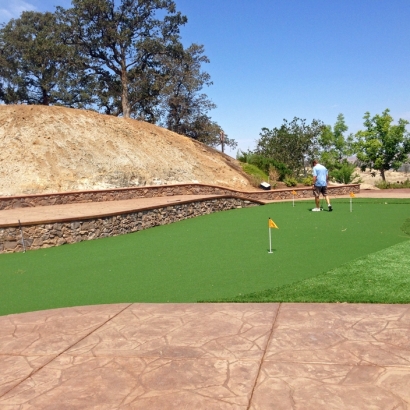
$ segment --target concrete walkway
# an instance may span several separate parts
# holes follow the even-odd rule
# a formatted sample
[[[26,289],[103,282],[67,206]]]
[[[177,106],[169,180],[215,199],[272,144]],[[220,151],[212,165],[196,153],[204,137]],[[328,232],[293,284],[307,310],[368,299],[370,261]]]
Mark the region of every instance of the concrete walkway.
[[[18,208],[0,211],[0,226],[6,226],[17,223],[19,219],[22,224],[45,223],[68,221],[75,219],[79,220],[96,217],[103,217],[145,210],[152,209],[178,203],[206,200],[220,197],[220,195],[177,195],[177,196],[142,198],[123,200],[99,202],[90,202],[43,206]]]
[[[1,410],[22,409],[147,409],[151,410],[182,409],[276,409],[330,410],[335,409],[408,409],[410,405],[410,305],[288,304],[120,304],[60,309],[0,317],[0,406]]]

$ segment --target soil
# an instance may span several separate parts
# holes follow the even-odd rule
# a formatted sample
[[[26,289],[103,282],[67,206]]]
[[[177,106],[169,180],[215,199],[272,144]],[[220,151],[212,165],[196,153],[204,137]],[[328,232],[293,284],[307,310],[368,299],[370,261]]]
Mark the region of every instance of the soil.
[[[92,111],[56,107],[17,105],[0,105],[0,196],[20,195],[38,193],[118,188],[122,187],[184,183],[200,183],[224,186],[240,190],[260,190],[253,187],[237,160],[203,144],[160,127],[145,122],[99,114]],[[374,184],[382,179],[379,175],[372,176],[370,172],[361,172],[357,169],[360,179],[362,189],[376,189]],[[385,178],[390,182],[403,181],[410,177],[408,173],[388,171]],[[278,182],[276,189],[287,188],[283,183]]]
[[[359,181],[361,185],[361,189],[379,189],[375,185],[383,180],[378,172],[373,173],[369,171],[361,172],[359,168],[356,168],[355,172],[359,175]],[[406,172],[390,171],[385,171],[385,177],[387,182],[396,183],[401,183],[405,181],[410,178],[410,173]]]
[[[56,107],[15,105],[0,105],[0,165],[2,172],[0,180],[0,196],[83,190],[105,189],[122,187],[184,183],[193,182],[225,186],[240,190],[255,190],[240,166],[238,161],[208,146],[160,127],[145,122],[99,114],[92,111]]]

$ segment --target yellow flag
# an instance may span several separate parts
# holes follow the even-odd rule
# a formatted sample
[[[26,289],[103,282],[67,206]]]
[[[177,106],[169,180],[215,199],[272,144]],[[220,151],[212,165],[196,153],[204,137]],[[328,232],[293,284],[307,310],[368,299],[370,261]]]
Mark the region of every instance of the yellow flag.
[[[293,195],[297,195],[296,191],[293,190],[292,193]]]
[[[355,196],[356,195],[352,192],[350,192],[350,197],[354,198]]]
[[[273,220],[269,218],[269,228],[274,228],[279,229],[277,225],[275,224]]]

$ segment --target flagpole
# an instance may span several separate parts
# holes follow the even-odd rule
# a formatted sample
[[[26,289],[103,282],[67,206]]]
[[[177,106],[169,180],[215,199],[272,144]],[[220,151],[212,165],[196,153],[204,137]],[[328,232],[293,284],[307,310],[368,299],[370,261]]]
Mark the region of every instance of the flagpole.
[[[350,198],[350,212],[352,212],[352,198]]]
[[[271,231],[270,222],[270,218],[268,219],[268,223],[269,239],[269,249],[270,249],[268,253],[272,253],[271,237]]]

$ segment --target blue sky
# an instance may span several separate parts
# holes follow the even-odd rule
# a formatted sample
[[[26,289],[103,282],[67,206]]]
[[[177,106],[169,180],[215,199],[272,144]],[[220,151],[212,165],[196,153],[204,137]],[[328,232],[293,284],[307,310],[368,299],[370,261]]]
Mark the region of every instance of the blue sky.
[[[333,126],[339,113],[343,113],[350,132],[355,132],[362,128],[364,112],[368,111],[372,114],[380,113],[388,107],[396,121],[400,118],[410,119],[410,0],[176,0],[177,8],[188,17],[188,23],[182,30],[182,38],[186,45],[194,42],[205,45],[205,53],[212,61],[203,68],[211,74],[214,85],[204,90],[218,107],[210,114],[224,129],[227,134],[238,141],[238,149],[254,149],[262,127],[272,128],[281,125],[284,118],[290,120],[295,116],[311,121],[313,117]],[[0,0],[0,22],[16,16],[23,10],[54,11],[55,6],[70,7],[68,0]],[[236,150],[227,153],[236,155]]]

